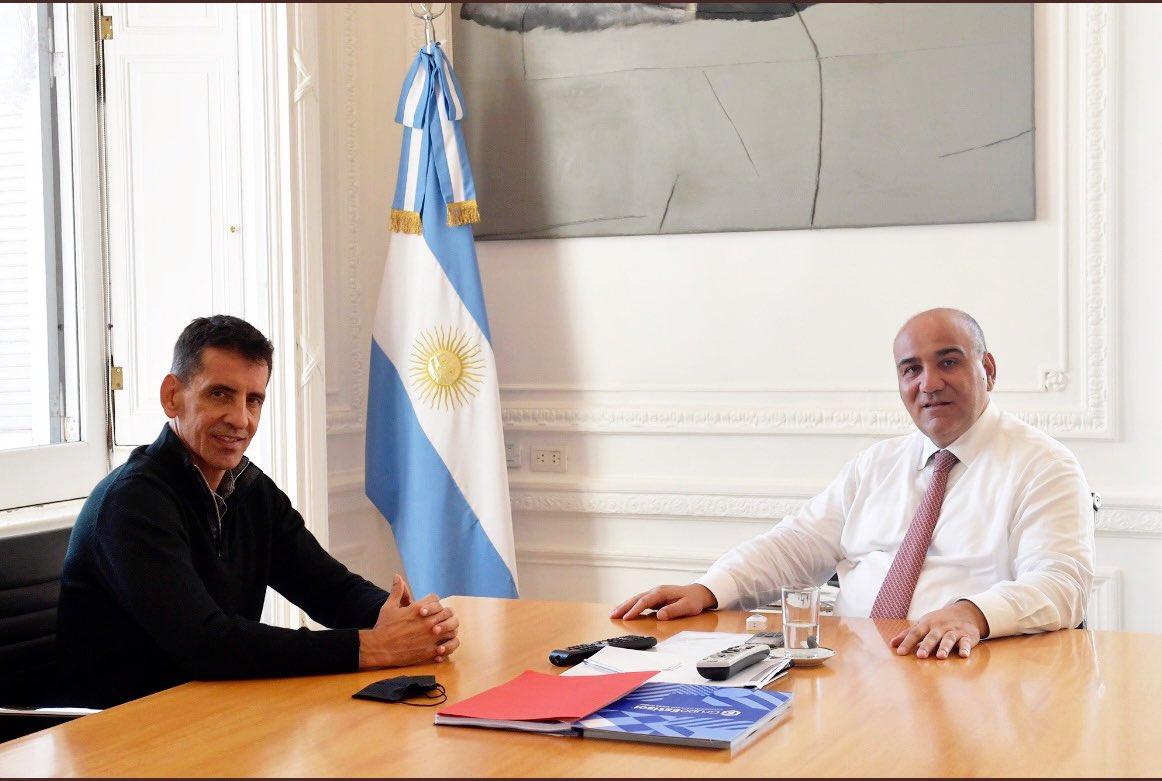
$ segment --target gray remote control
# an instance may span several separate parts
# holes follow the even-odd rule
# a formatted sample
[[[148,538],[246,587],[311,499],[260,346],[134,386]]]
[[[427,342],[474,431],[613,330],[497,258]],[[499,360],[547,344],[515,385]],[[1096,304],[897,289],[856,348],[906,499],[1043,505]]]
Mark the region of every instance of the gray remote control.
[[[765,645],[771,648],[782,648],[784,644],[784,636],[782,631],[775,631],[773,632],[763,632],[752,635],[746,642],[747,645]]]
[[[726,680],[745,668],[769,658],[770,648],[765,645],[741,645],[728,648],[706,657],[696,663],[696,669],[701,676],[710,680]]]

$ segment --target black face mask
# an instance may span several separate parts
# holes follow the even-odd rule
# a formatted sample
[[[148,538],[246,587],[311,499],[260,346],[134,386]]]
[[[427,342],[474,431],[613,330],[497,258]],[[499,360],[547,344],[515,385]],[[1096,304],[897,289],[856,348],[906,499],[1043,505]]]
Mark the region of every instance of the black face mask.
[[[444,687],[437,683],[434,676],[397,676],[373,683],[353,695],[353,698],[373,700],[419,706],[430,707],[442,704],[447,699]],[[437,701],[428,703],[419,703],[405,702],[406,699],[421,697]]]

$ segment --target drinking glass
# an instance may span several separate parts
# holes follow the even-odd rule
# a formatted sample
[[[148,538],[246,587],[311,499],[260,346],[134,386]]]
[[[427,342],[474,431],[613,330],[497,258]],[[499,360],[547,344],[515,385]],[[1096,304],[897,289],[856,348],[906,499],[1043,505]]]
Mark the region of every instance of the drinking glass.
[[[784,645],[791,656],[820,647],[820,622],[819,601],[820,591],[817,586],[799,585],[790,585],[782,588],[782,604]]]

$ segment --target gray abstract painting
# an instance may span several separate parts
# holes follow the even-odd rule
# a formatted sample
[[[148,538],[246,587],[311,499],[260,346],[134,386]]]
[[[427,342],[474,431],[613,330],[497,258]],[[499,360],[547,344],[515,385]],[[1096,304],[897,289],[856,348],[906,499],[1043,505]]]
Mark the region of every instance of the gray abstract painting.
[[[453,18],[454,57],[466,102],[465,131],[483,214],[476,238],[497,239],[653,234],[1026,220],[1035,218],[1032,4],[704,4],[465,4]]]

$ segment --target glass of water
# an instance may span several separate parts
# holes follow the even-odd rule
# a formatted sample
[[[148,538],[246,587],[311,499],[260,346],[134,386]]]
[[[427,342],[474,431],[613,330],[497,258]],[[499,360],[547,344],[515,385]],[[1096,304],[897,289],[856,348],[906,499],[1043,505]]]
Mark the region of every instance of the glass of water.
[[[790,585],[782,588],[782,603],[784,646],[792,657],[799,653],[820,647],[820,617],[819,602],[820,590],[817,586],[799,585]]]

